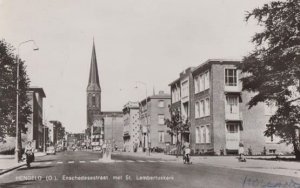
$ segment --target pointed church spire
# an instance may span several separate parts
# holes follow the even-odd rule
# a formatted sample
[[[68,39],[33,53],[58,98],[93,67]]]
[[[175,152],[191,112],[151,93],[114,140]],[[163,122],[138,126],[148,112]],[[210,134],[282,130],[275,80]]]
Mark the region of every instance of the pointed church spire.
[[[89,80],[87,90],[101,90],[100,86],[98,70],[97,63],[96,53],[94,39],[93,40],[93,45],[91,61],[90,68]]]

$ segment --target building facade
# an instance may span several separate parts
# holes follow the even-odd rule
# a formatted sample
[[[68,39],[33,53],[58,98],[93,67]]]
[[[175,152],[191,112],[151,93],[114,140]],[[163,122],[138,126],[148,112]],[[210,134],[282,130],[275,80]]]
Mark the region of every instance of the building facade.
[[[32,87],[27,91],[27,95],[29,99],[29,103],[31,107],[32,113],[30,117],[31,122],[26,124],[27,132],[27,139],[28,141],[32,141],[32,144],[35,149],[42,150],[44,146],[44,134],[43,115],[43,100],[46,96],[44,92],[43,88],[37,87]]]
[[[136,152],[138,148],[139,145],[140,147],[140,126],[139,107],[139,103],[137,102],[128,102],[128,103],[124,105],[123,112],[123,135],[124,147],[124,151],[132,152]]]
[[[191,123],[189,138],[188,139],[194,152],[200,154],[200,153],[219,154],[237,154],[240,144],[244,145],[245,151],[254,154],[261,154],[264,150],[268,153],[282,153],[289,152],[292,150],[284,144],[278,144],[278,138],[271,139],[263,135],[270,116],[275,112],[274,107],[263,104],[259,104],[249,110],[247,104],[253,94],[242,91],[242,83],[240,82],[241,74],[237,67],[240,61],[228,60],[209,60],[195,68],[187,69],[191,71],[183,71],[189,75],[185,76],[190,82],[188,92],[189,110],[188,117]],[[181,73],[180,78],[170,84],[172,99],[172,108],[177,108],[181,105],[181,113],[184,118],[186,116],[185,103],[186,93],[187,89],[183,88],[185,81]]]
[[[158,148],[165,149],[167,143],[168,145],[171,141],[170,135],[167,132],[167,127],[164,123],[165,119],[170,119],[169,107],[171,100],[170,94],[165,94],[162,90],[157,94],[155,94],[145,99],[140,102],[140,122],[141,124],[140,147],[142,147],[144,151],[149,148]]]

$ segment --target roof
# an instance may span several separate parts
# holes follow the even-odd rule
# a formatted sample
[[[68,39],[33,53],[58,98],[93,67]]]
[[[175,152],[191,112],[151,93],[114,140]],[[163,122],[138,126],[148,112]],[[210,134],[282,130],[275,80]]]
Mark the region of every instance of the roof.
[[[147,97],[147,102],[148,101],[151,99],[171,99],[171,95],[167,93],[163,93],[165,94],[158,94],[150,96]],[[143,103],[146,101],[146,99],[144,99],[140,102]]]
[[[116,117],[123,116],[123,112],[121,111],[103,111],[105,112],[100,112],[102,113],[102,117],[112,117],[112,116]]]
[[[167,85],[170,86],[176,83],[180,83],[180,77],[178,78],[169,84]]]
[[[208,59],[208,60],[196,67],[192,72],[192,74],[197,73],[199,69],[204,68],[202,67],[208,66],[212,64],[238,64],[242,61],[241,60],[233,59]]]
[[[93,46],[91,60],[90,68],[89,79],[87,90],[96,90],[101,91],[99,79],[99,77],[97,63],[96,53],[94,41],[93,42]]]
[[[33,86],[29,88],[28,91],[31,91],[39,93],[42,98],[45,98],[46,96],[44,91],[42,87],[39,87]]]

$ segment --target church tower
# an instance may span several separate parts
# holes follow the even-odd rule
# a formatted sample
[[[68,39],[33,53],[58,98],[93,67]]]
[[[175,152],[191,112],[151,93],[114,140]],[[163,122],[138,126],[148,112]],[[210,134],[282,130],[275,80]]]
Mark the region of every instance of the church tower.
[[[93,46],[91,60],[89,78],[87,89],[87,128],[89,129],[93,124],[93,123],[97,116],[101,115],[101,90],[98,71],[96,54],[94,40],[93,42]]]

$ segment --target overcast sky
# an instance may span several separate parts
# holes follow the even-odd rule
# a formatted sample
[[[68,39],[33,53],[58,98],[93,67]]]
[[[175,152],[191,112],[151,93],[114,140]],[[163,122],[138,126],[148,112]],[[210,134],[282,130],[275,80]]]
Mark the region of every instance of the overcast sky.
[[[86,128],[86,91],[91,57],[93,36],[95,41],[101,87],[102,87],[102,111],[120,110],[127,101],[139,100],[145,97],[145,87],[140,84],[135,88],[135,81],[141,81],[147,84],[148,94],[152,94],[154,87],[156,92],[162,90],[169,92],[168,84],[177,78],[182,70],[191,66],[197,66],[208,59],[222,58],[239,59],[246,55],[254,48],[250,42],[251,37],[258,29],[255,22],[245,23],[245,12],[262,5],[267,0],[80,0],[0,0],[0,37],[16,47],[21,42],[31,39],[35,40],[40,49],[39,51],[32,51],[32,45],[28,43],[20,48],[20,57],[26,61],[28,73],[31,80],[31,86],[39,86],[43,88],[47,96],[44,100],[44,108],[46,120],[60,120],[68,131],[80,132]]]

